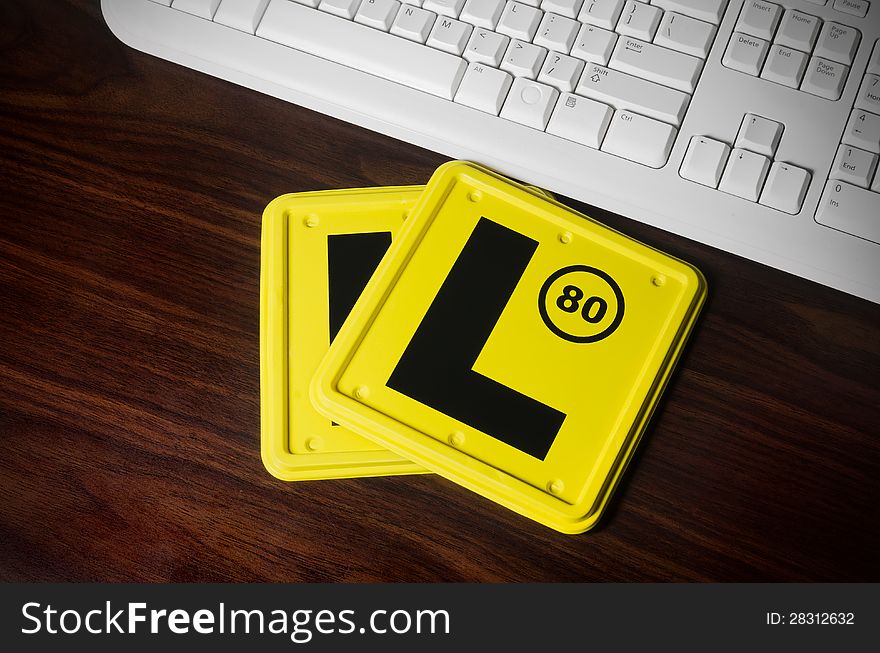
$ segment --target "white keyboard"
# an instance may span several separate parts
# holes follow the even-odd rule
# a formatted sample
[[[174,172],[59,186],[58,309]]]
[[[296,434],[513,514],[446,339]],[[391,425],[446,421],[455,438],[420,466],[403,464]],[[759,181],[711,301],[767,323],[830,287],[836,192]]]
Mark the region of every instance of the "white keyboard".
[[[879,0],[424,0],[101,0],[105,19],[115,34],[132,47],[453,157],[476,161],[521,180],[880,303],[880,14]]]

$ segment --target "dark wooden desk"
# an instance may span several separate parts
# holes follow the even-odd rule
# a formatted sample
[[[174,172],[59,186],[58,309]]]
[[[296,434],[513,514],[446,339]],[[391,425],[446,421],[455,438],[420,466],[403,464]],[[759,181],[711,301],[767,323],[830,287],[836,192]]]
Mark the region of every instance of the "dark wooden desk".
[[[117,41],[103,24],[97,0],[5,0],[0,6],[0,575],[3,580],[240,581],[880,580],[880,307],[620,217],[581,207],[616,228],[699,265],[710,280],[711,300],[665,399],[600,529],[581,537],[559,535],[434,476],[285,484],[266,473],[259,457],[258,297],[260,214],[269,199],[290,191],[424,182],[443,157],[133,51]]]

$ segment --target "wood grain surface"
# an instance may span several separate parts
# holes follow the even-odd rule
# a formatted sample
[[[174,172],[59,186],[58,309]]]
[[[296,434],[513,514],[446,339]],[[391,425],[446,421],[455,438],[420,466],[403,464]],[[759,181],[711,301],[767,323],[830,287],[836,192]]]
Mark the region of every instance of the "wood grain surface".
[[[295,191],[425,182],[443,157],[134,51],[115,39],[102,21],[98,0],[4,0],[0,5],[0,557],[0,579],[34,581],[632,581],[880,580],[880,306],[625,219],[570,202],[613,227],[700,266],[710,281],[711,300],[634,461],[598,530],[579,536],[558,535],[436,476],[293,483],[278,482],[264,470],[259,453],[259,279],[261,210],[276,195]]]

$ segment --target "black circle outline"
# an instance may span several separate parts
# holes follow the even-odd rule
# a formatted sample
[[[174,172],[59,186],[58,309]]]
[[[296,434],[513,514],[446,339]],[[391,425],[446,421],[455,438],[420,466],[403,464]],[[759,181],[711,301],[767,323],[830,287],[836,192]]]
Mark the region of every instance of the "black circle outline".
[[[623,293],[616,281],[604,271],[587,265],[577,264],[562,268],[553,273],[543,284],[539,293],[538,302],[538,310],[544,324],[556,335],[565,340],[576,343],[591,343],[599,341],[611,335],[619,326],[623,318],[625,305]],[[546,296],[550,287],[557,279],[571,272],[586,272],[597,276],[605,281],[613,291],[618,304],[617,314],[611,324],[604,330],[595,335],[587,336],[575,336],[564,331],[553,323],[546,310]]]

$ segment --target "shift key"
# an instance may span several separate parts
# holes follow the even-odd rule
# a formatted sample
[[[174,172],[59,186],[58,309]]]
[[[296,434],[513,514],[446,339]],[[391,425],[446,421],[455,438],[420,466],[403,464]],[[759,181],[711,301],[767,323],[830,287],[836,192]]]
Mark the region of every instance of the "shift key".
[[[676,125],[680,125],[687,107],[690,96],[682,92],[615,70],[594,64],[588,64],[575,91],[578,94],[612,106],[616,109],[629,110]]]

